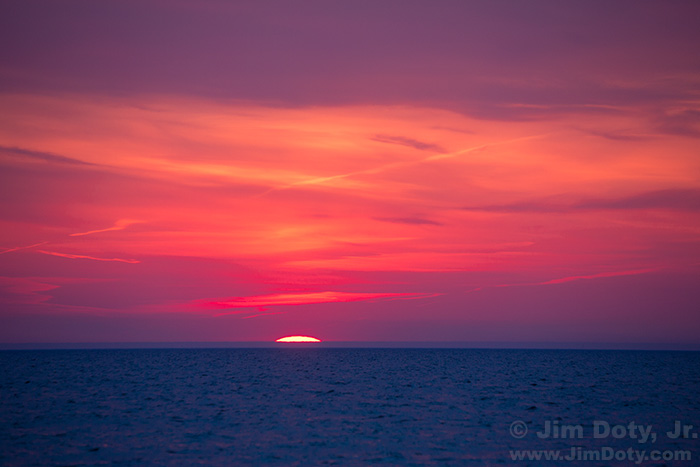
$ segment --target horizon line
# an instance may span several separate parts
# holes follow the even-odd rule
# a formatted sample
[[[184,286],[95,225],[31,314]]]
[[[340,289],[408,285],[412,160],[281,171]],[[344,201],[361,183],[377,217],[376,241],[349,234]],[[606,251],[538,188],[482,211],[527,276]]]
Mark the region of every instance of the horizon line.
[[[239,349],[254,348],[317,348],[412,349],[476,349],[513,350],[667,350],[700,351],[700,343],[653,343],[631,342],[545,342],[523,341],[348,341],[325,341],[309,343],[283,343],[272,341],[145,341],[123,342],[0,342],[0,350],[36,350],[143,349],[216,349],[235,348]]]

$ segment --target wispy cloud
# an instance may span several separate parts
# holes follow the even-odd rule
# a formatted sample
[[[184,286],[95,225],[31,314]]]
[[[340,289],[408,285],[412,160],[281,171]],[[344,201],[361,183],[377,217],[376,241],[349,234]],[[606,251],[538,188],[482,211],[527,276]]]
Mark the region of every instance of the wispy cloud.
[[[680,110],[668,111],[658,118],[657,123],[657,129],[663,133],[668,134],[696,138],[700,138],[700,109],[696,108],[686,108]]]
[[[22,250],[29,249],[49,243],[46,241],[42,242],[26,246],[17,247],[11,248],[1,251],[0,250],[0,254],[4,254],[16,251]]]
[[[641,269],[604,272],[592,274],[584,275],[567,276],[540,282],[518,283],[499,284],[479,287],[469,290],[468,293],[476,292],[491,288],[514,287],[539,286],[546,285],[554,285],[583,280],[591,280],[615,277],[628,276],[646,274],[659,271],[661,268],[645,268]]]
[[[124,230],[129,226],[134,224],[141,223],[143,221],[128,219],[121,219],[116,222],[112,227],[84,232],[70,234],[70,236],[82,236],[111,231]]]
[[[2,293],[0,296],[0,302],[11,303],[36,304],[43,303],[52,298],[51,296],[43,293],[61,287],[58,285],[48,283],[44,278],[23,277],[0,277],[0,290]]]
[[[633,130],[609,130],[583,129],[579,130],[586,133],[613,141],[628,142],[635,142],[648,140],[654,136],[650,134],[640,133]]]
[[[447,151],[441,146],[436,144],[424,142],[409,138],[398,136],[376,135],[371,138],[374,141],[391,144],[395,144],[412,148],[423,151],[430,151],[443,153]]]
[[[0,146],[0,152],[2,152],[17,156],[54,163],[73,165],[92,166],[97,165],[91,163],[57,154],[15,147]]]
[[[325,292],[303,293],[275,294],[259,296],[241,297],[212,301],[200,301],[196,303],[205,308],[256,308],[263,309],[267,307],[274,306],[304,305],[325,303],[362,301],[384,299],[402,299],[407,300],[425,298],[435,296],[435,294],[407,293],[356,293],[327,291]]]
[[[103,258],[84,255],[71,254],[55,252],[43,250],[37,250],[38,252],[43,254],[61,257],[73,259],[86,259],[99,261],[116,262],[121,262],[135,264],[142,262],[134,259],[112,258]]]
[[[431,225],[440,226],[444,224],[432,220],[418,217],[373,217],[374,220],[385,222],[396,223],[400,224],[421,225]]]
[[[597,210],[629,210],[662,209],[685,211],[700,211],[700,189],[665,189],[645,192],[628,196],[613,198],[590,198],[572,202],[567,200],[557,201],[557,197],[549,197],[545,199],[501,204],[465,206],[461,209],[472,211],[515,213],[522,212],[559,213],[576,211]]]
[[[241,318],[244,319],[248,319],[265,316],[283,314],[287,312],[281,311],[279,312],[271,312],[259,313],[243,317]],[[217,315],[215,316],[219,316],[221,315]]]
[[[609,199],[590,199],[574,204],[573,208],[582,209],[620,209],[624,210],[645,209],[668,209],[684,211],[700,211],[700,189],[666,189],[647,192],[625,197]]]
[[[658,271],[658,268],[645,268],[647,269],[642,269],[622,271],[605,272],[587,275],[570,276],[532,284],[533,285],[545,285],[558,284],[581,280],[595,279],[613,277],[635,275],[644,274]]]
[[[510,144],[543,137],[547,134],[539,134],[482,144],[452,152],[439,153],[416,160],[395,162],[381,165],[366,169],[323,177],[317,177],[271,188],[258,196],[261,197],[275,191],[288,189],[302,186],[326,184],[333,181],[364,175],[369,175],[381,173],[390,170],[418,165],[435,161],[459,157],[467,154],[477,152],[492,147]]]

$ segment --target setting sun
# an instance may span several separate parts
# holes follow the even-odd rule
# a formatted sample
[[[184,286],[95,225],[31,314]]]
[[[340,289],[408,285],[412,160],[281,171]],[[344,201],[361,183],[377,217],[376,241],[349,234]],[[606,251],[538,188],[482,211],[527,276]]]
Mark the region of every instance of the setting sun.
[[[321,342],[321,340],[313,337],[305,336],[286,336],[288,337],[283,337],[276,340],[275,342],[288,343],[304,343]]]

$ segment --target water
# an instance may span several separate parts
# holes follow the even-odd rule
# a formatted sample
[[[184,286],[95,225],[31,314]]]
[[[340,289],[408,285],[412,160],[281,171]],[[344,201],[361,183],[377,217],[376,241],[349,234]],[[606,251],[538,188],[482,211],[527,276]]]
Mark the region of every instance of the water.
[[[0,465],[256,465],[265,464],[288,465],[632,465],[622,461],[576,462],[512,461],[510,449],[555,450],[585,449],[690,450],[693,461],[644,461],[642,465],[699,465],[700,439],[669,439],[664,433],[673,430],[676,420],[700,427],[700,354],[692,352],[444,349],[343,349],[286,348],[280,349],[177,349],[0,351]],[[629,437],[592,438],[595,420],[628,426],[630,422],[652,426],[659,439],[655,442]],[[582,425],[583,438],[538,438],[548,421],[553,425]],[[514,421],[523,421],[529,432],[519,440],[508,431]]]

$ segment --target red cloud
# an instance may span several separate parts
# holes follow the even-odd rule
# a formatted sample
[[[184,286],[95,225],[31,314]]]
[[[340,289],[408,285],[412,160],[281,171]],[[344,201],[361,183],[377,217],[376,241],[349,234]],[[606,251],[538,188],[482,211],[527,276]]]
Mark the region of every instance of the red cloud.
[[[321,303],[344,302],[349,302],[382,299],[417,299],[435,296],[437,294],[403,293],[354,293],[325,291],[327,292],[277,294],[246,297],[236,297],[219,301],[212,301],[200,302],[205,308],[262,308],[272,306],[317,304]]]

